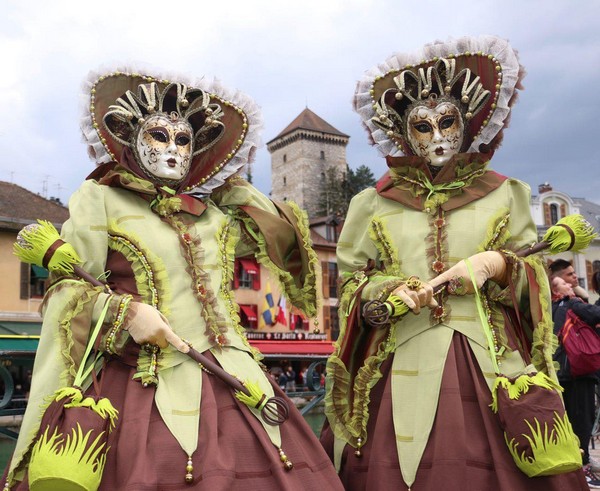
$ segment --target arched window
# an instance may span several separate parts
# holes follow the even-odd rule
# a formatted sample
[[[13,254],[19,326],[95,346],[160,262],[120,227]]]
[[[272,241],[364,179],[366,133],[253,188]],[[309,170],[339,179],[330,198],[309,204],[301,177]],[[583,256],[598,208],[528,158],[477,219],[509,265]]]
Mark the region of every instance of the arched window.
[[[320,158],[321,160],[325,160],[325,153],[322,149],[320,152]]]
[[[283,185],[286,186],[287,184],[287,180],[285,176],[283,178]]]
[[[287,154],[284,154],[283,157],[283,163],[286,163],[287,161]]]
[[[550,204],[550,213],[551,223],[552,225],[556,224],[559,219],[559,212],[558,205],[554,203]]]

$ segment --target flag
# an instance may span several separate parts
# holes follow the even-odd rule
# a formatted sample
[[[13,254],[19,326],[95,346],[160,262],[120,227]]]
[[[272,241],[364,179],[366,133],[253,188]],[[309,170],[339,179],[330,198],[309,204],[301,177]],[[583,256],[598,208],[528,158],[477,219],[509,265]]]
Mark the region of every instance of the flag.
[[[278,311],[276,319],[276,322],[281,324],[287,327],[287,311],[286,300],[285,295],[281,294],[279,299],[278,306]]]
[[[276,308],[274,304],[273,297],[270,285],[267,281],[265,293],[265,298],[263,302],[262,312],[260,320],[261,327],[269,326],[273,326],[277,320],[275,320],[276,314]]]

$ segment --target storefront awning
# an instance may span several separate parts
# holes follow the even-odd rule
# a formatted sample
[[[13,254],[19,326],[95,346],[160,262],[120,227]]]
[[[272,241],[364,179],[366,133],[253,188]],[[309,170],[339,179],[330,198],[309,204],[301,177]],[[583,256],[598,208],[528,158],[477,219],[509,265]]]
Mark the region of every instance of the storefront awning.
[[[256,321],[257,319],[257,315],[251,307],[247,305],[240,305],[241,310],[243,311],[249,321]]]
[[[33,351],[37,350],[41,329],[41,322],[26,322],[0,321],[0,351]]]
[[[245,271],[249,274],[254,274],[252,275],[258,274],[258,268],[257,264],[253,261],[249,259],[246,259],[242,258],[240,259],[239,259],[242,266]]]
[[[333,353],[333,343],[328,341],[277,341],[249,340],[250,344],[265,355],[280,355],[284,356],[299,355],[310,355],[327,357]]]
[[[34,277],[38,278],[39,279],[44,279],[48,278],[49,274],[48,270],[42,267],[32,264],[32,269]]]

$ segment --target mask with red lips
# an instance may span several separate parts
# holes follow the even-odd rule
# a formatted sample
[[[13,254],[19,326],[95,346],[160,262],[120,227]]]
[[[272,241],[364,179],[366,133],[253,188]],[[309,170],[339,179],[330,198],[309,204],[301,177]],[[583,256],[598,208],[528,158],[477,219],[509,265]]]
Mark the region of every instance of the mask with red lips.
[[[137,161],[141,168],[151,180],[163,183],[174,184],[181,182],[189,174],[192,151],[192,128],[187,122],[179,118],[175,112],[170,117],[165,114],[160,113],[150,116],[140,127],[135,142],[135,152]]]
[[[459,153],[463,143],[464,135],[464,124],[459,109],[452,102],[442,101],[436,105],[430,103],[419,105],[410,110],[407,119],[407,129],[406,133],[407,141],[415,155],[426,158],[429,164],[436,167],[444,166],[455,154]]]

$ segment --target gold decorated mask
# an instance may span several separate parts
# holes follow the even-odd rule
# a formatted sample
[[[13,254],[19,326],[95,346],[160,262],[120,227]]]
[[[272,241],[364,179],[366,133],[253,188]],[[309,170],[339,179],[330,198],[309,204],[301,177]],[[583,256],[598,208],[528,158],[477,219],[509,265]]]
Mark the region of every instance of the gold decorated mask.
[[[140,126],[135,143],[135,152],[138,163],[151,180],[173,182],[181,182],[189,173],[192,153],[192,141],[193,133],[190,125],[173,112],[170,117],[161,113],[153,115],[145,120]]]
[[[418,105],[409,112],[407,119],[407,140],[414,154],[426,158],[431,165],[438,167],[445,165],[452,157],[460,151],[464,136],[464,124],[459,109],[451,102],[443,101],[438,104],[437,105],[434,98],[423,105]]]

